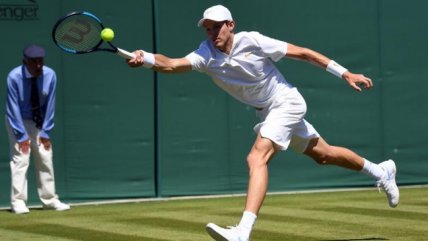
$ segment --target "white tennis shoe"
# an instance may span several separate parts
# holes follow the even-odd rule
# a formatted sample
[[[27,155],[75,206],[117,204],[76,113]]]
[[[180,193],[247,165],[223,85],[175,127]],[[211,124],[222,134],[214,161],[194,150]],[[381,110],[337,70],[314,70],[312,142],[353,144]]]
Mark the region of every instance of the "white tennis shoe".
[[[249,241],[249,237],[245,237],[240,230],[239,227],[232,227],[222,228],[217,225],[213,223],[209,223],[206,225],[206,229],[209,234],[214,240],[219,241]]]
[[[56,200],[54,201],[49,205],[43,205],[43,208],[46,209],[51,209],[57,211],[65,211],[70,210],[70,206],[67,204],[60,202],[62,201]]]
[[[379,164],[380,167],[385,170],[385,174],[381,179],[377,181],[377,186],[379,190],[379,192],[381,188],[385,191],[388,199],[389,206],[393,208],[397,206],[399,203],[399,190],[395,180],[396,172],[396,166],[393,160],[388,160]]]
[[[16,214],[26,214],[30,212],[30,211],[26,205],[24,204],[20,204],[18,205],[14,205],[11,207],[11,211]]]

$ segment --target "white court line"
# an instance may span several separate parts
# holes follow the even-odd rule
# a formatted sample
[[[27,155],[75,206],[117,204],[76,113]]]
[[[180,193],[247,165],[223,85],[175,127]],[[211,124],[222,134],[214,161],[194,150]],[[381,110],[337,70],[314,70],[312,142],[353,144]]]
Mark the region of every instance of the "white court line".
[[[206,199],[220,198],[224,198],[241,197],[246,195],[246,193],[240,193],[238,194],[231,194],[211,195],[189,196],[163,197],[146,198],[128,199],[111,200],[99,201],[95,201],[72,203],[67,203],[71,206],[84,206],[93,205],[114,204],[133,203],[162,201],[181,200]],[[319,193],[337,192],[350,191],[354,191],[371,190],[376,188],[374,187],[365,187],[363,188],[348,188],[326,189],[313,190],[295,191],[273,192],[268,192],[267,195],[285,195],[296,194]],[[406,186],[399,186],[400,189],[421,188],[428,188],[428,185],[410,185]],[[32,206],[27,206],[30,208],[42,208],[42,205],[34,205]],[[11,207],[0,207],[0,210],[9,210]]]

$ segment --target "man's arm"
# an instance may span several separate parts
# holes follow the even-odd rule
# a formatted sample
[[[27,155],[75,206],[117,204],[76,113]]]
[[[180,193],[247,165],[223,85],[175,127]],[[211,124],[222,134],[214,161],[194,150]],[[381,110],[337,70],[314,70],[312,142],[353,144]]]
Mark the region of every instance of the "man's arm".
[[[50,82],[48,94],[46,98],[45,108],[45,114],[43,123],[42,128],[39,133],[40,139],[41,144],[43,144],[45,149],[48,150],[50,149],[51,145],[49,134],[52,129],[53,129],[54,125],[55,103],[56,89],[56,85],[57,81],[55,72],[53,72],[48,76],[51,78],[49,84]]]
[[[330,66],[336,62],[323,55],[317,52],[307,48],[297,46],[292,44],[288,44],[286,56],[293,59],[302,60],[308,62],[324,69],[329,70]],[[344,71],[340,77],[346,80],[351,87],[358,91],[362,91],[361,86],[365,88],[365,89],[369,89],[373,87],[373,83],[372,83],[371,79],[361,74],[355,74],[349,71],[340,66]]]
[[[7,83],[7,103],[6,107],[7,111],[7,120],[17,140],[20,149],[24,154],[28,154],[30,149],[30,140],[24,125],[22,117],[20,112],[19,101],[19,95],[18,97],[19,88],[13,81],[12,77],[8,76]]]
[[[155,63],[151,63],[149,67],[155,71],[165,73],[180,73],[190,71],[193,69],[189,60],[185,58],[170,58],[164,55],[160,54],[152,54],[153,59],[151,60]],[[137,56],[132,59],[127,61],[129,66],[134,67],[139,67],[145,65],[145,58],[144,54],[151,54],[145,52],[141,50],[138,50],[133,53]]]
[[[10,75],[7,80],[7,99],[6,104],[7,120],[9,123],[18,142],[28,141],[29,137],[24,125],[19,103],[19,89],[18,85]]]

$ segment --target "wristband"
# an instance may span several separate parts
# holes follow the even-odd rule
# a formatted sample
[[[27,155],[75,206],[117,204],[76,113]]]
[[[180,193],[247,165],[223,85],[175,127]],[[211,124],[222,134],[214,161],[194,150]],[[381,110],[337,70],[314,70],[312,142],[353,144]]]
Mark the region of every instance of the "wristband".
[[[327,71],[335,75],[340,78],[342,78],[343,73],[344,73],[348,70],[333,60],[331,60],[327,66],[326,71]]]
[[[155,58],[154,54],[147,52],[143,52],[143,60],[144,62],[143,67],[148,68],[152,68],[155,63]]]

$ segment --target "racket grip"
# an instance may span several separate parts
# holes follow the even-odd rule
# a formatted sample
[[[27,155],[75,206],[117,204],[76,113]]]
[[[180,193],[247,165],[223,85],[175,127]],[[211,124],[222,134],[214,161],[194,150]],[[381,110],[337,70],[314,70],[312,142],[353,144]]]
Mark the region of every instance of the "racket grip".
[[[117,48],[116,54],[123,58],[127,59],[131,59],[135,57],[135,54],[119,48]]]

